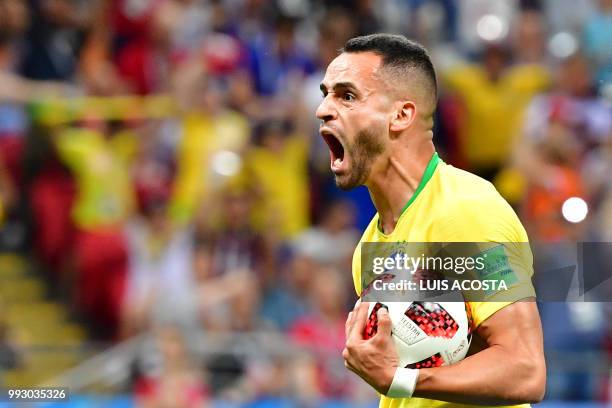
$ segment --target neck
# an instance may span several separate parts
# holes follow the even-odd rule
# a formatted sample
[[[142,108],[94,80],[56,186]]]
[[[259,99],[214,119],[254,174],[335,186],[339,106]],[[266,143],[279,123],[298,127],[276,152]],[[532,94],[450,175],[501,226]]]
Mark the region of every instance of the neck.
[[[394,230],[398,220],[402,213],[406,204],[414,194],[424,174],[426,168],[435,150],[433,143],[429,140],[416,148],[409,147],[398,149],[388,160],[384,167],[375,177],[371,177],[367,184],[373,202],[379,214],[380,228],[384,233],[389,234]]]

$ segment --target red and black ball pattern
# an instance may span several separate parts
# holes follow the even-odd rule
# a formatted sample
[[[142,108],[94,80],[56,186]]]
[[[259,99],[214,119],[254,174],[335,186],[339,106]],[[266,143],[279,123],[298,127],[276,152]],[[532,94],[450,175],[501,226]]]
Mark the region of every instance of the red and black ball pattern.
[[[444,361],[440,353],[437,353],[432,356],[415,363],[409,364],[404,368],[418,369],[423,368],[439,367],[443,365]]]
[[[376,303],[372,311],[369,316],[364,330],[363,337],[366,341],[371,338],[377,333],[378,322],[377,315],[378,310],[384,306],[380,303]]]
[[[458,332],[458,324],[453,318],[440,304],[431,302],[413,302],[405,312],[405,315],[415,323],[429,336],[436,337],[452,338]]]

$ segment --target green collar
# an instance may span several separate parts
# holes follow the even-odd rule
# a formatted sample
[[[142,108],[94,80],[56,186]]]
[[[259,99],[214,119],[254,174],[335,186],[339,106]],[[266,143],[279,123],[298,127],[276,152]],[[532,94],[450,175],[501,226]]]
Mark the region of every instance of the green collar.
[[[434,153],[427,166],[425,170],[421,180],[414,193],[403,208],[402,211],[402,215],[406,211],[408,207],[412,204],[428,182],[432,177],[437,166],[440,161],[440,159],[437,152]]]
[[[405,205],[401,211],[400,218],[404,213],[415,200],[420,193],[424,188],[433,175],[437,166],[441,160],[439,157],[437,152],[434,153],[428,164],[418,185],[414,193]],[[380,219],[378,219],[377,225],[378,231],[382,233],[382,229],[380,227]]]

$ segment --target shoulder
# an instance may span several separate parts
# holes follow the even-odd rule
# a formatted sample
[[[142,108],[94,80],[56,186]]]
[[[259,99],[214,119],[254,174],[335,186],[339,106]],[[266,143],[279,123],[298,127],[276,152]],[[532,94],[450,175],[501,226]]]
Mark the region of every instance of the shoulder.
[[[537,64],[521,64],[510,68],[507,74],[507,78],[516,89],[528,92],[542,89],[549,85],[551,77],[549,70],[544,66]]]
[[[505,202],[494,187],[492,183],[474,174],[445,163],[440,163],[439,168],[439,193],[441,193],[441,198],[447,208],[446,214],[472,209],[475,204],[479,207],[489,206]]]
[[[456,65],[442,72],[441,77],[442,81],[448,86],[452,88],[456,91],[458,91],[466,87],[482,82],[484,78],[483,72],[481,68],[475,65],[465,64],[459,64],[461,65]]]
[[[443,188],[447,190],[443,202],[444,207],[435,221],[434,227],[445,241],[468,242],[522,242],[527,240],[526,234],[514,210],[498,192],[491,183],[473,174],[446,164],[441,170]]]
[[[71,162],[82,161],[84,155],[89,155],[93,152],[97,152],[104,149],[104,144],[102,136],[97,132],[85,129],[69,128],[57,133],[57,137],[53,138],[53,140],[58,152],[63,159]]]

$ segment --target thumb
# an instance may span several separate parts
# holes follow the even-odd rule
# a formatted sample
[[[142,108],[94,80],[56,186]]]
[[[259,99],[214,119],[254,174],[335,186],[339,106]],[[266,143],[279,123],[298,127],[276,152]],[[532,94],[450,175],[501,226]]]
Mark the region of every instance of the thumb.
[[[377,313],[378,324],[378,328],[376,336],[381,335],[386,336],[390,336],[392,331],[392,323],[390,318],[389,313],[386,307],[381,307]]]

